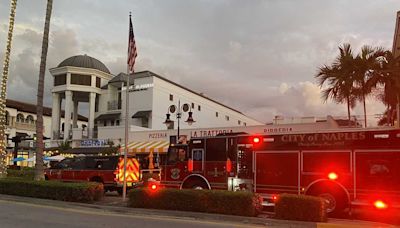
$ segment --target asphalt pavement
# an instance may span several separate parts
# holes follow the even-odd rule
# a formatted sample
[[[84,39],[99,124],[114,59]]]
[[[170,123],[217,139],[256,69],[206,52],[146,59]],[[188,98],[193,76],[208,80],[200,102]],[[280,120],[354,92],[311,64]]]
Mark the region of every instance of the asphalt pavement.
[[[353,220],[345,220],[337,219],[331,220],[327,223],[319,223],[277,220],[262,216],[257,218],[203,213],[159,210],[131,208],[127,208],[121,198],[115,195],[107,195],[104,200],[95,204],[84,204],[15,196],[4,195],[0,195],[0,227],[4,228],[13,227],[56,227],[58,228],[69,227],[160,227],[164,228],[171,227],[175,228],[186,227],[334,227],[338,228],[343,227],[395,227],[386,224]]]

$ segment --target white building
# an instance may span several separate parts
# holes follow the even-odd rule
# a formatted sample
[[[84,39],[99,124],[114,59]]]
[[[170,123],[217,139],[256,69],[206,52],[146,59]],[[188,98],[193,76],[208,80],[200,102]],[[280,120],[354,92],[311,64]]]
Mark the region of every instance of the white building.
[[[6,99],[6,129],[5,131],[7,139],[7,146],[9,153],[7,164],[9,164],[13,156],[11,152],[14,150],[15,144],[11,140],[14,136],[19,136],[23,138],[28,138],[33,139],[36,135],[36,122],[37,118],[36,113],[36,104],[32,104],[9,99]],[[19,143],[18,150],[18,156],[26,159],[33,156],[35,149],[35,140],[26,140]],[[51,134],[51,126],[52,112],[51,108],[43,107],[43,125],[44,129],[43,134],[45,138],[49,138]],[[87,126],[87,118],[78,114],[77,124],[84,128]],[[61,126],[64,126],[64,111],[60,111],[60,118]],[[51,144],[49,140],[44,140],[46,148],[47,147],[57,146],[57,143]],[[63,131],[63,127],[59,130]]]
[[[89,101],[88,138],[96,138],[100,131],[106,128],[115,129],[113,138],[123,138],[124,134],[126,89],[123,85],[127,75],[121,73],[116,76],[112,75],[106,66],[98,60],[86,55],[79,55],[68,58],[60,63],[57,67],[49,69],[54,78],[53,103],[52,134],[52,139],[58,139],[62,138],[65,140],[74,139],[78,140],[84,138],[81,127],[75,123],[80,103]],[[177,113],[181,113],[180,124],[181,129],[262,125],[263,123],[253,119],[236,110],[169,80],[149,71],[143,71],[130,76],[129,103],[129,114],[127,119],[132,130],[158,130],[167,129],[165,122],[167,113],[171,114],[172,125],[169,129],[177,129]],[[61,135],[59,113],[61,109],[61,102],[64,99],[66,113],[73,113],[71,118],[65,120],[66,126],[64,131]],[[190,110],[193,114],[193,118],[196,122],[191,126],[185,123]],[[72,123],[72,131],[70,127]]]

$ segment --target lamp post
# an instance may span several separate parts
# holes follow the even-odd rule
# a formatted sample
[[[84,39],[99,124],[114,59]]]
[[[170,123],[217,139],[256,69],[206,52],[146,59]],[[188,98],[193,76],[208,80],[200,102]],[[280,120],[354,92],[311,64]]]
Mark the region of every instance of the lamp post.
[[[179,143],[180,133],[180,120],[182,117],[183,113],[187,112],[188,114],[188,119],[185,121],[189,126],[195,122],[193,118],[193,113],[189,104],[185,103],[181,106],[180,101],[179,99],[178,104],[178,106],[173,105],[169,106],[168,111],[166,115],[166,119],[164,123],[165,125],[166,123],[167,128],[170,128],[172,126],[173,122],[170,118],[171,118],[171,114],[175,114],[176,115],[177,123],[178,123],[177,128],[177,139]]]

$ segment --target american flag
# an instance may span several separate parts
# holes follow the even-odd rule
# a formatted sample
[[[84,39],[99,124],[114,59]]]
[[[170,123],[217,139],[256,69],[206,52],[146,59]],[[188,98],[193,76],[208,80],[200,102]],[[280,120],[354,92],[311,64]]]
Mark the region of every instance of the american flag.
[[[134,72],[134,68],[135,60],[137,56],[137,51],[134,36],[133,27],[131,17],[131,15],[130,14],[129,20],[130,24],[129,33],[129,38],[128,55],[128,59],[127,63],[128,65],[129,73],[133,73]]]

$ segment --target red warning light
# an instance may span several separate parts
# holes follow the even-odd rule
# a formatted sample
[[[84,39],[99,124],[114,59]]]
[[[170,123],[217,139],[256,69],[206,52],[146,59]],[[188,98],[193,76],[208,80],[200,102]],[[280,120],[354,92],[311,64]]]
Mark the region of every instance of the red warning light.
[[[277,195],[273,195],[272,197],[272,201],[275,202],[278,198],[278,196]]]
[[[157,189],[157,185],[156,184],[152,184],[151,187],[152,190],[156,190]]]
[[[334,180],[338,179],[338,175],[334,172],[332,172],[328,174],[328,177],[330,180]]]
[[[386,209],[388,206],[386,203],[380,200],[378,200],[374,202],[374,206],[378,209]]]
[[[253,143],[257,143],[261,142],[261,139],[258,137],[254,137],[253,139]]]

